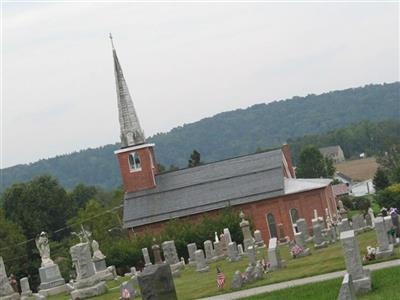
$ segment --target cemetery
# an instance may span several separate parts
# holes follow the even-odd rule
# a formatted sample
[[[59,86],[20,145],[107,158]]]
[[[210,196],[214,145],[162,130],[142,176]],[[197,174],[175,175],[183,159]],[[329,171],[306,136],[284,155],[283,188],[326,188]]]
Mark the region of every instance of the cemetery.
[[[247,299],[295,299],[296,294],[307,295],[307,299],[353,299],[354,294],[361,299],[382,299],[376,297],[390,294],[390,286],[400,274],[398,263],[400,251],[395,238],[391,241],[382,229],[386,218],[378,217],[374,219],[374,229],[361,228],[357,223],[357,233],[352,228],[352,223],[345,220],[346,226],[338,235],[337,240],[333,241],[326,228],[319,231],[319,227],[326,227],[325,223],[315,219],[312,226],[317,229],[305,239],[302,234],[296,234],[295,239],[286,243],[280,243],[278,238],[273,238],[268,242],[261,241],[250,229],[249,224],[241,214],[242,222],[240,227],[247,244],[247,249],[232,239],[228,228],[219,234],[215,232],[215,241],[207,240],[201,245],[187,244],[189,260],[179,259],[174,240],[164,241],[161,246],[155,243],[150,249],[142,249],[145,266],[141,271],[132,268],[130,273],[120,277],[116,275],[113,266],[107,266],[105,257],[100,250],[101,246],[95,240],[91,240],[91,233],[82,228],[79,243],[71,247],[70,251],[76,274],[76,279],[67,283],[59,275],[57,264],[51,258],[47,234],[42,232],[36,241],[42,260],[42,266],[38,271],[41,275],[42,282],[38,294],[31,292],[27,278],[21,278],[20,283],[22,290],[21,296],[13,291],[7,280],[7,275],[2,260],[0,260],[0,292],[3,299],[39,299],[60,300],[89,298],[99,300],[120,299],[124,292],[129,292],[129,299],[197,299],[303,278],[339,271],[346,270],[344,277],[309,284],[276,291],[266,295],[256,295]],[[397,267],[371,271],[364,266],[396,259]],[[307,255],[294,255],[294,248],[307,249]],[[217,284],[218,274],[223,274],[223,284]],[[329,291],[321,298],[321,289]],[[55,270],[46,273],[42,268]],[[336,231],[336,225],[329,228]],[[318,246],[325,242],[325,247]],[[170,298],[161,298],[166,295]]]

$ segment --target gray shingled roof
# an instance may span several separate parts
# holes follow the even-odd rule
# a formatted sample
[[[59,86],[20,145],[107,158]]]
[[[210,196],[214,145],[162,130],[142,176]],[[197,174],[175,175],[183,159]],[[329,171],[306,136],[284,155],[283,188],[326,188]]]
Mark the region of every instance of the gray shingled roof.
[[[162,174],[156,176],[156,188],[139,192],[127,193],[124,202],[124,227],[128,228],[209,211],[228,206],[261,200],[284,194],[284,183],[282,165],[282,153],[279,149],[268,152],[260,153],[224,160],[195,167]]]
[[[320,148],[319,149],[320,152],[325,156],[329,155],[338,154],[340,147],[339,145],[334,145],[336,146],[331,146]]]

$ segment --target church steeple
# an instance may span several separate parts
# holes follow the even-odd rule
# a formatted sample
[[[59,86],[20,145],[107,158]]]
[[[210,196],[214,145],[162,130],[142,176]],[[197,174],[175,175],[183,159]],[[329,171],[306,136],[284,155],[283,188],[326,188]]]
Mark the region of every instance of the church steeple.
[[[145,143],[146,141],[144,134],[139,122],[126,81],[125,80],[116,52],[113,42],[111,32],[110,37],[112,47],[114,64],[114,71],[115,75],[117,96],[118,104],[119,118],[120,128],[121,148],[128,147]]]

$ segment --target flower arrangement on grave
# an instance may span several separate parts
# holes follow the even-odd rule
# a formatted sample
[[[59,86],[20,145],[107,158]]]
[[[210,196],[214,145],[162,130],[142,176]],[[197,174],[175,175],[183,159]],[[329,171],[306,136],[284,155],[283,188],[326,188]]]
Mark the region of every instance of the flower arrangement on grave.
[[[291,249],[291,253],[293,257],[294,258],[303,252],[303,248],[301,247],[297,244],[295,244]]]
[[[261,263],[261,264],[263,268],[264,274],[268,273],[270,270],[270,264],[271,266],[270,262],[265,260],[265,258],[262,258]]]
[[[376,248],[370,247],[372,246],[367,246],[367,253],[364,255],[363,260],[364,261],[368,261],[375,260],[376,258]]]
[[[396,234],[396,229],[393,225],[387,232],[387,234],[393,237],[394,239]]]

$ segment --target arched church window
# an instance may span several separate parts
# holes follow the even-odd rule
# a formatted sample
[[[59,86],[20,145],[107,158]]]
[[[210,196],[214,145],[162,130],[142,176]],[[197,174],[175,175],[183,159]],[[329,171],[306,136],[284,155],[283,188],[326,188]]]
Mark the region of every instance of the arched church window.
[[[295,233],[298,232],[297,224],[296,222],[299,218],[298,214],[298,210],[296,208],[292,208],[291,210],[290,208],[290,217],[292,222],[293,230]]]
[[[267,215],[267,219],[270,235],[271,238],[277,237],[277,231],[275,219],[272,213],[270,213]]]
[[[141,170],[141,163],[140,158],[137,152],[131,152],[128,159],[129,161],[129,167],[131,172]]]

